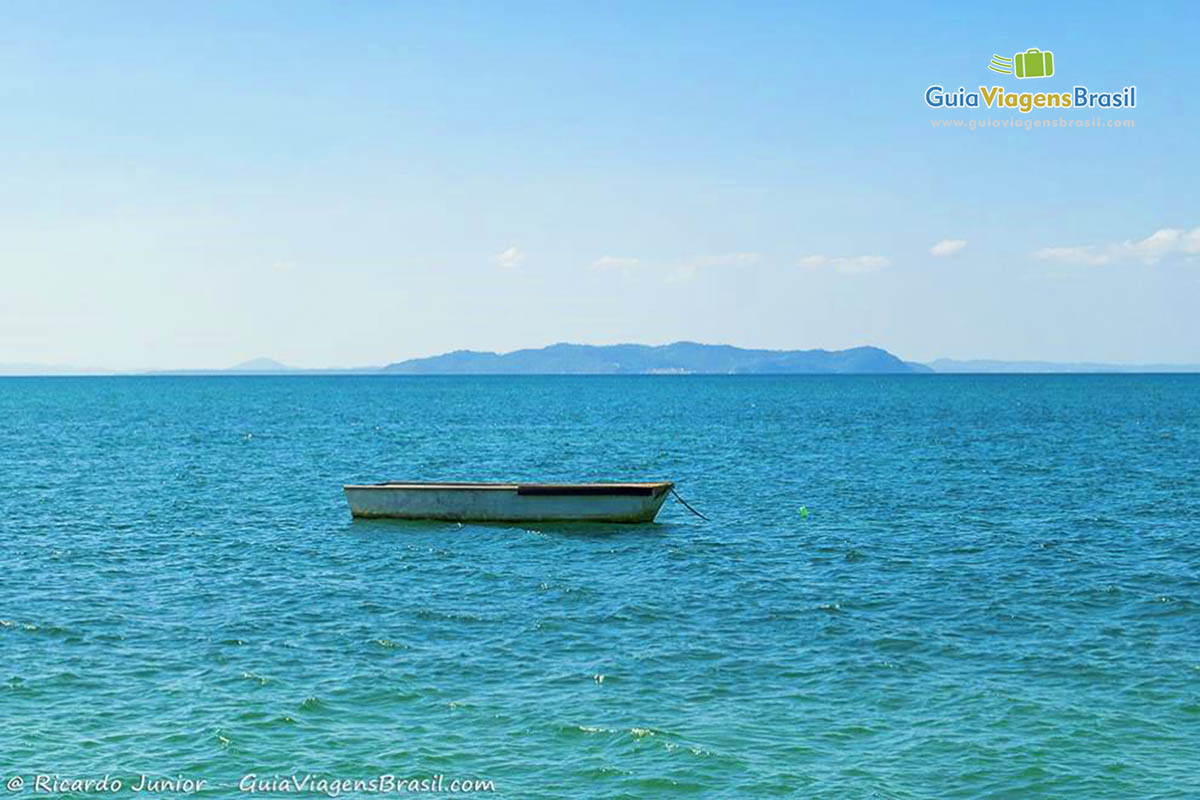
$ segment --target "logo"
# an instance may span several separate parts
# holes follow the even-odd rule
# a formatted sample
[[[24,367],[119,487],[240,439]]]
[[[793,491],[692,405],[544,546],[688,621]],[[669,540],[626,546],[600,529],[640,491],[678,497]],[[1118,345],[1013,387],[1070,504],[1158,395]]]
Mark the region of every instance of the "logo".
[[[992,71],[1003,74],[1011,74],[1020,79],[1052,77],[1054,73],[1054,62],[1053,53],[1049,51],[1042,51],[1037,48],[1031,48],[1022,53],[1017,53],[1011,58],[1004,57],[994,54],[988,67]]]
[[[940,84],[929,85],[925,92],[925,102],[928,107],[937,109],[982,108],[997,110],[1012,110],[1024,114],[1045,111],[1058,112],[1063,109],[1131,109],[1136,107],[1137,87],[1132,84],[1115,91],[1094,91],[1085,85],[1076,84],[1039,92],[1007,91],[1004,87],[979,85],[976,91],[960,85],[957,89],[948,89]],[[1056,75],[1056,60],[1052,51],[1030,48],[1009,57],[993,54],[987,67],[990,71],[1019,79],[1050,78]]]

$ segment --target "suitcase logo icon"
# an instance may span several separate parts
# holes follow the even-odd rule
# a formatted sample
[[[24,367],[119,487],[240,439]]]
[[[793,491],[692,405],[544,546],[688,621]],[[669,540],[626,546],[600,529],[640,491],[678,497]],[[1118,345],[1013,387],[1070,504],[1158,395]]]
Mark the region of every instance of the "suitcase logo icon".
[[[1031,48],[1022,53],[1017,53],[1010,58],[994,54],[988,68],[996,73],[1015,75],[1018,79],[1051,77],[1054,73],[1054,60],[1052,51],[1042,51],[1037,48]]]

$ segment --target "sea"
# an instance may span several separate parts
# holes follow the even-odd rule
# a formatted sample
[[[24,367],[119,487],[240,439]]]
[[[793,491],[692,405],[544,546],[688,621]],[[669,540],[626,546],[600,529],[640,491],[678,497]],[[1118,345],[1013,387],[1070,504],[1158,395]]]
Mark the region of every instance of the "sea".
[[[869,375],[859,376],[398,377],[366,376],[0,378],[0,780],[12,796],[302,797],[411,795],[534,798],[1167,798],[1200,796],[1200,375]],[[671,499],[651,525],[491,525],[351,520],[342,484],[402,479],[535,481],[670,480],[706,521]]]

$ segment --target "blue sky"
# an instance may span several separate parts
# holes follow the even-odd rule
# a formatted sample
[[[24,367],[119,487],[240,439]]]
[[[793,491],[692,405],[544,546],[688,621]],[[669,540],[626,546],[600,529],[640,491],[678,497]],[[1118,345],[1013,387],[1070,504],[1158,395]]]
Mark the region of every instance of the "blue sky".
[[[558,341],[659,343],[682,339],[776,348],[882,346],[902,356],[1200,363],[1200,170],[1196,156],[1200,7],[1183,2],[1111,11],[1089,4],[940,4],[354,3],[30,3],[0,6],[0,181],[0,361],[129,367],[218,367],[263,354],[300,366],[371,364],[459,348],[506,350]],[[933,129],[931,119],[1024,119],[1016,111],[933,111],[922,98],[934,83],[950,88],[1000,85],[1011,91],[1117,90],[1136,83],[1139,107],[1128,111],[1041,113],[1030,117],[1133,119],[1133,129]],[[1031,47],[1055,52],[1055,77],[1022,81],[987,71],[988,59]]]

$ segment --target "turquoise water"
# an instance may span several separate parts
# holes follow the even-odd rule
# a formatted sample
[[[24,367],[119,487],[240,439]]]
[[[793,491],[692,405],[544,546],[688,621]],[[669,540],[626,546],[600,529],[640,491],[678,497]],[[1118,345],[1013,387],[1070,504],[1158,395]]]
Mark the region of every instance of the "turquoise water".
[[[501,797],[1184,797],[1200,792],[1200,376],[916,376],[872,377],[385,378],[371,377],[5,379],[0,391],[0,777],[188,776],[209,781],[201,796],[234,797],[243,775],[363,778],[379,773],[493,780]],[[655,526],[497,527],[350,521],[340,484],[398,478],[576,480],[671,477],[710,523],[669,502]]]

